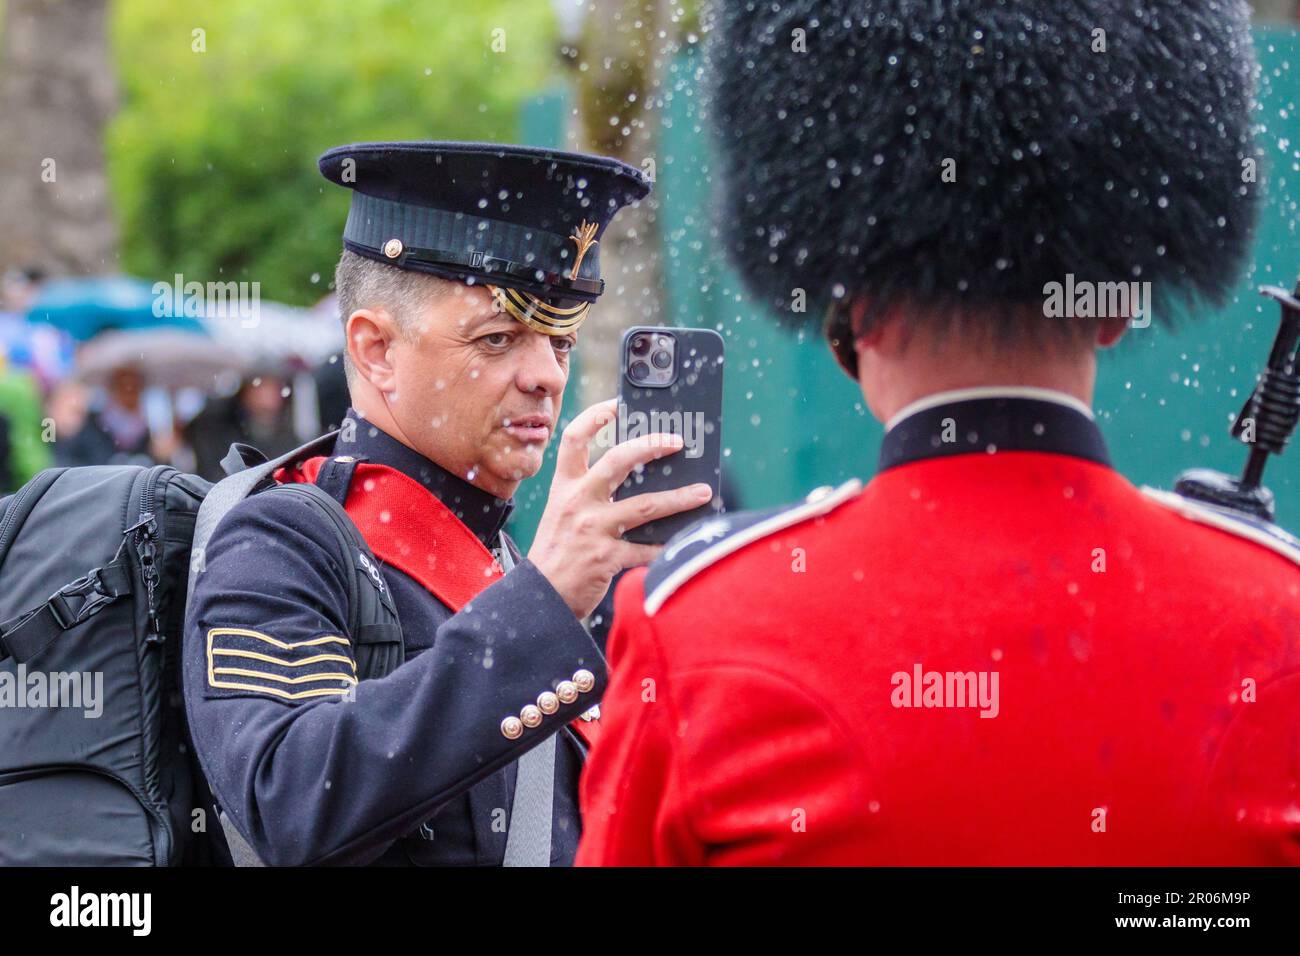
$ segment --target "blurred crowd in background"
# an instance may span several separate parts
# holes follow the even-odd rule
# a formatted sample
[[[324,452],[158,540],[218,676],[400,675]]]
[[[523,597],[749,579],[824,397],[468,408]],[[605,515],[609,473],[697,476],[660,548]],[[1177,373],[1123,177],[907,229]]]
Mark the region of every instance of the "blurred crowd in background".
[[[332,295],[308,309],[254,301],[252,309],[199,308],[197,315],[172,315],[170,286],[121,276],[90,279],[50,279],[37,267],[6,272],[0,291],[0,494],[15,490],[39,470],[53,466],[166,463],[215,481],[223,475],[220,462],[233,442],[247,443],[270,455],[282,453],[338,424],[348,406],[340,353],[343,338]],[[256,351],[238,346],[255,341]],[[239,335],[253,327],[257,335]]]

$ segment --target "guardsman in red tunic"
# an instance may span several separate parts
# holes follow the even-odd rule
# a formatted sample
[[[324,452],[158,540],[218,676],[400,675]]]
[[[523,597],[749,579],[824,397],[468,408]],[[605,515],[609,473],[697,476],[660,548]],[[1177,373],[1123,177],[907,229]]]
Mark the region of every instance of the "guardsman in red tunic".
[[[1098,348],[1114,344],[1150,302],[1054,314],[1052,282],[1081,289],[1142,278],[1160,295],[1223,296],[1238,273],[1253,225],[1253,189],[1240,175],[1249,157],[1252,61],[1245,3],[1200,0],[1123,10],[1111,2],[937,3],[851,0],[833,17],[811,0],[752,6],[732,0],[719,7],[710,60],[730,252],[758,297],[788,302],[793,287],[828,299],[826,335],[885,429],[877,474],[766,512],[721,516],[683,531],[648,569],[631,572],[618,588],[602,734],[583,773],[581,865],[896,864],[1260,864],[1298,862],[1300,839],[1300,546],[1278,527],[1132,485],[1114,469],[1090,409]],[[805,28],[807,53],[791,52],[787,37]],[[1093,27],[1107,31],[1106,54],[1092,52]]]

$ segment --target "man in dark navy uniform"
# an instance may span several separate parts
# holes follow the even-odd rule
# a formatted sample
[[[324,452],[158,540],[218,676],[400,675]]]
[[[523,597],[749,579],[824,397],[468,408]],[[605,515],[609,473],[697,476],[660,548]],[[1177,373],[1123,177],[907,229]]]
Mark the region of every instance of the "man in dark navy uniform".
[[[1300,734],[1300,545],[1277,527],[1173,495],[1136,489],[1113,469],[1091,408],[1098,349],[1116,343],[1136,309],[1098,305],[1098,294],[1140,279],[1160,294],[1227,295],[1247,252],[1253,219],[1250,10],[1237,0],[1159,2],[916,0],[721,0],[710,40],[728,248],[754,291],[787,309],[792,288],[834,304],[825,330],[836,355],[886,429],[875,478],[817,492],[792,507],[715,517],[682,532],[648,570],[632,570],[617,589],[603,732],[584,774],[582,864],[1186,865],[1299,863],[1296,742]],[[1092,295],[1062,315],[1051,296],[1069,285]]]
[[[183,679],[193,740],[234,855],[239,862],[562,865],[573,861],[581,826],[576,803],[578,773],[599,725],[597,704],[606,682],[601,650],[582,625],[617,571],[651,560],[657,550],[621,541],[625,528],[695,506],[709,495],[697,486],[616,503],[609,495],[633,467],[681,447],[662,435],[624,443],[588,467],[588,443],[615,412],[610,402],[588,408],[564,431],[550,498],[528,558],[502,534],[518,482],[536,473],[556,426],[578,329],[600,292],[599,236],[619,207],[644,197],[651,186],[642,173],[615,160],[517,147],[446,143],[394,143],[339,147],[320,158],[325,177],[354,191],[337,278],[352,406],[330,453],[281,470],[279,483],[315,482],[343,504],[374,555],[342,553],[328,515],[269,487],[249,496],[222,518],[205,548],[187,614]],[[400,622],[405,661],[385,676],[358,681],[359,635],[349,634],[349,587],[358,560]]]

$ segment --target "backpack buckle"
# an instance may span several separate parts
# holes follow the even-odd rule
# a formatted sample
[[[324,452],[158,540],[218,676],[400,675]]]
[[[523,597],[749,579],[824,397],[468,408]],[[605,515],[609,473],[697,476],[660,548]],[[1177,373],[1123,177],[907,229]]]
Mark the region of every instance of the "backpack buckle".
[[[84,576],[64,586],[54,593],[48,601],[53,617],[61,629],[66,630],[82,622],[97,612],[100,608],[114,600],[116,596],[105,591],[100,576],[100,569],[96,568]],[[80,605],[74,609],[69,598],[79,598],[83,599]]]

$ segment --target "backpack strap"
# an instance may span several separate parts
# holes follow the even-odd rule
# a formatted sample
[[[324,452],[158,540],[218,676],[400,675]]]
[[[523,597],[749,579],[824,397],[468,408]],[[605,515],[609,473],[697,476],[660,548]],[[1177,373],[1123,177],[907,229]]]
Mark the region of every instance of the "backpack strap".
[[[354,523],[336,498],[317,485],[309,483],[286,483],[267,490],[265,494],[296,495],[326,516],[336,535],[335,551],[351,568],[353,573],[348,577],[348,627],[359,680],[376,679],[387,675],[404,661],[404,644],[395,602],[376,559]]]
[[[355,462],[332,460],[328,462],[346,467],[343,472],[331,471],[334,496],[312,484],[284,484],[268,489],[266,493],[295,494],[327,516],[336,534],[336,554],[343,555],[355,571],[348,581],[349,631],[354,644],[359,680],[385,676],[404,661],[404,650],[396,606],[371,551],[343,507]],[[222,517],[280,468],[291,468],[311,457],[329,456],[338,434],[336,430],[272,460],[259,460],[261,453],[247,445],[234,444],[221,464],[231,474],[214,485],[205,498],[196,519],[187,592],[187,604],[203,564],[203,551]]]
[[[554,802],[554,788],[556,753],[558,734],[550,734],[546,739],[519,758],[514,796],[510,812],[506,846],[503,861],[503,867],[546,867],[550,866]],[[507,539],[501,534],[501,563],[507,572],[515,566]]]
[[[347,495],[358,464],[366,460],[366,456],[338,456],[324,460],[321,465],[314,483],[327,493],[342,506],[346,507]]]
[[[320,454],[329,454],[339,431],[333,431],[277,458],[242,469],[217,482],[206,495],[196,517],[186,595],[187,606],[192,596],[197,577],[204,567],[204,552],[212,534],[223,517],[265,480],[269,480],[276,470]],[[237,450],[233,447],[221,464],[233,463]]]
[[[349,602],[351,631],[360,680],[384,677],[404,661],[404,645],[394,599],[371,549],[358,528],[346,511],[348,492],[357,467],[367,457],[345,455],[326,459],[318,473],[314,486],[328,495],[335,508],[321,498],[316,501],[333,513],[342,536],[339,541],[344,554],[352,555],[359,584],[355,598]]]
[[[235,826],[226,813],[218,808],[217,815],[226,841],[232,864],[236,867],[266,867],[265,863]]]
[[[348,583],[349,628],[359,681],[386,676],[404,661],[404,647],[396,606],[372,553],[339,500],[315,484],[285,483],[266,489],[265,494],[295,495],[327,516],[336,536],[335,553],[343,556],[355,573],[345,576]],[[203,551],[222,517],[263,482],[269,480],[281,468],[291,468],[309,458],[331,454],[337,430],[275,459],[259,461],[260,453],[246,445],[233,445],[221,465],[229,473],[208,492],[196,518],[187,591],[187,604],[203,566]],[[265,865],[223,811],[218,808],[218,815],[234,865],[242,867]],[[342,500],[346,500],[347,483],[341,489]]]
[[[0,663],[11,657],[18,663],[30,661],[42,652],[63,632],[81,624],[109,604],[131,594],[133,576],[130,562],[123,546],[113,561],[105,566],[96,568],[74,581],[61,587],[42,604],[0,624]]]
[[[264,454],[254,447],[243,443],[232,443],[226,455],[221,459],[220,464],[224,473],[228,476],[265,463],[268,459]]]
[[[8,507],[0,516],[0,563],[2,563],[24,524],[39,500],[67,469],[63,467],[42,470],[38,473],[9,499]]]
[[[131,593],[132,572],[124,541],[113,561],[105,566],[94,568],[81,577],[59,588],[43,603],[0,623],[0,663],[12,657],[19,664],[33,659],[65,631],[82,623],[107,605]],[[14,496],[0,523],[0,562],[2,562],[37,503],[67,468],[54,468],[40,472]]]

